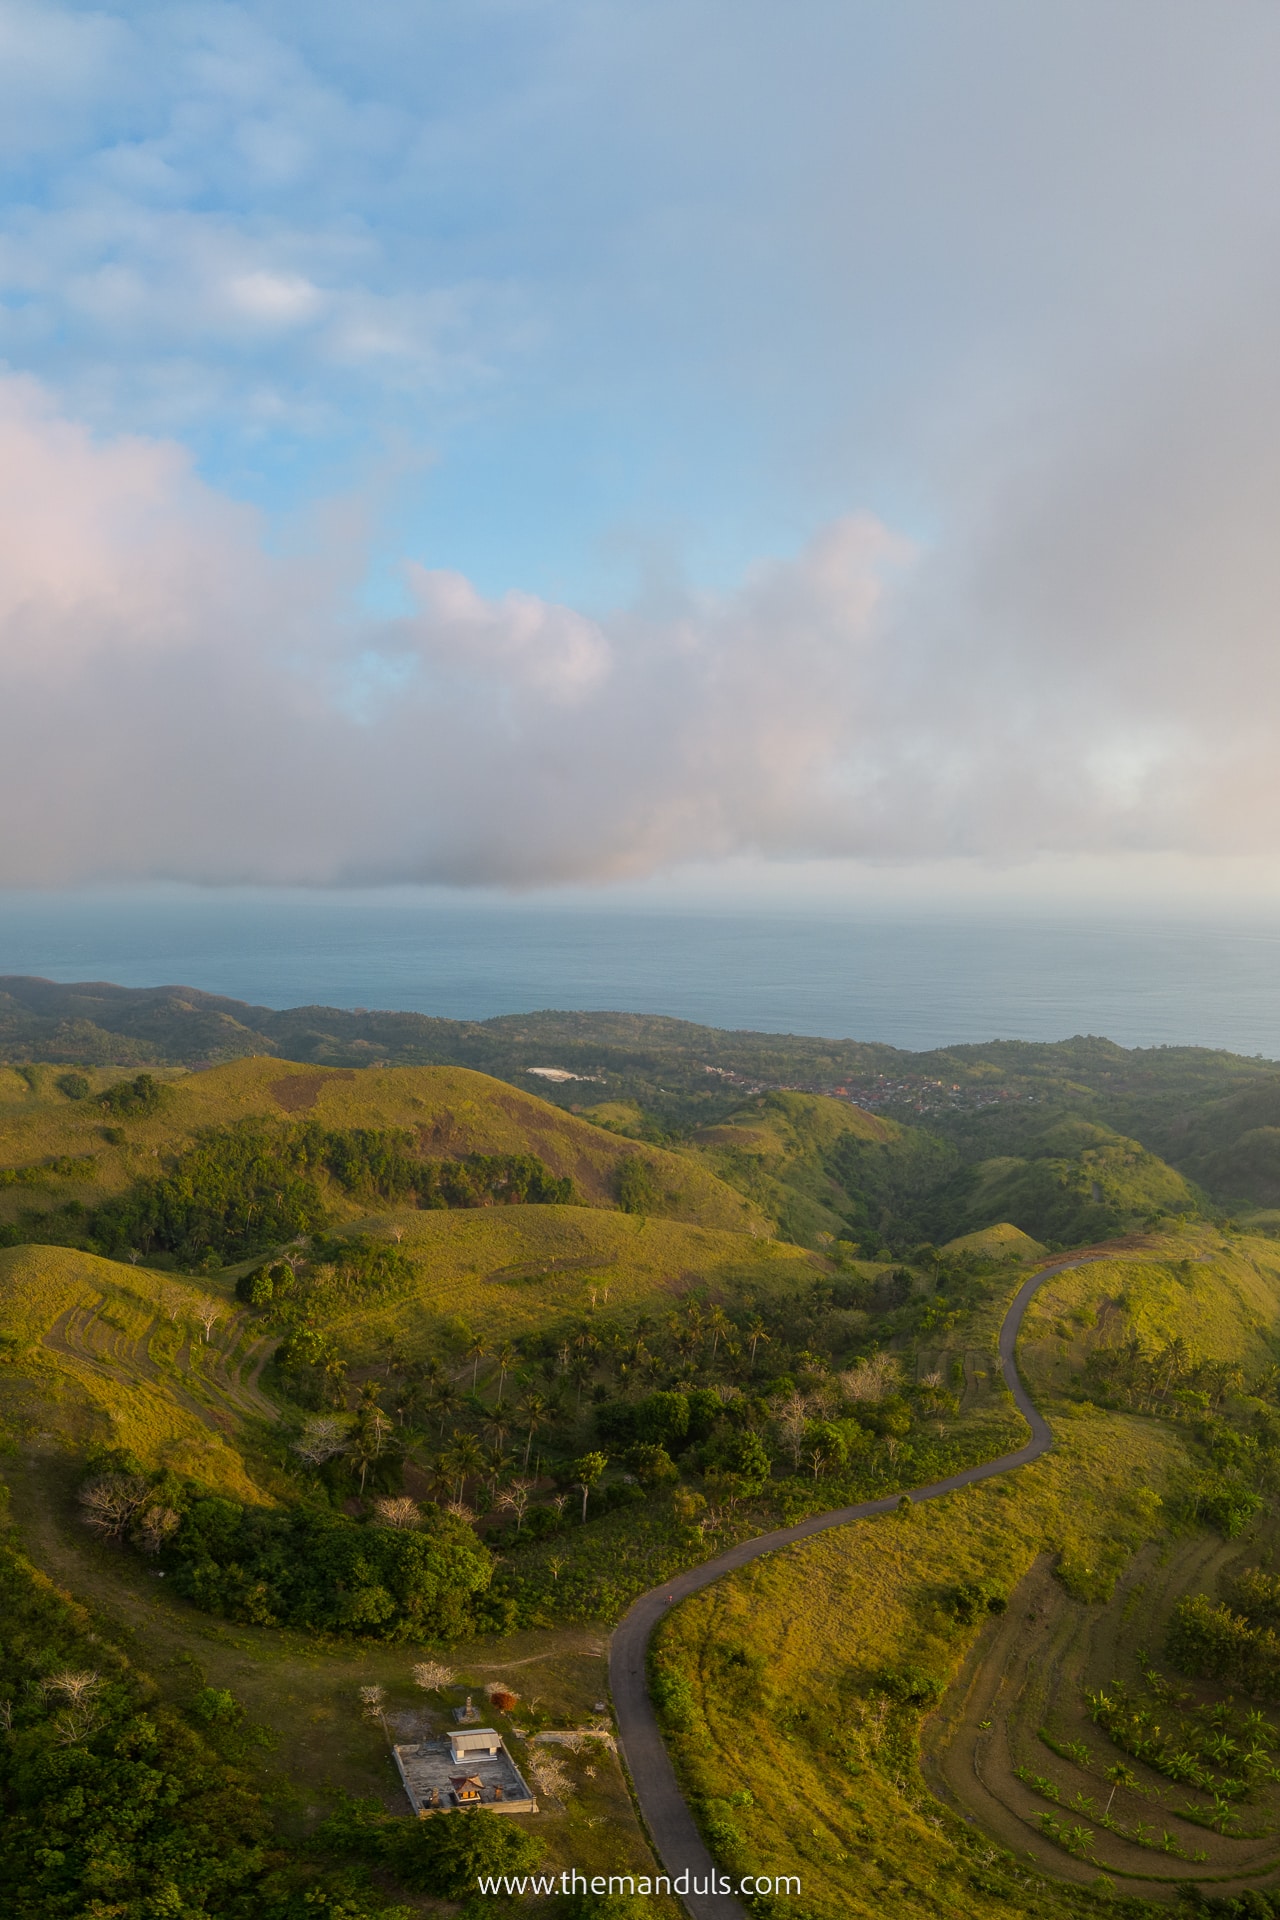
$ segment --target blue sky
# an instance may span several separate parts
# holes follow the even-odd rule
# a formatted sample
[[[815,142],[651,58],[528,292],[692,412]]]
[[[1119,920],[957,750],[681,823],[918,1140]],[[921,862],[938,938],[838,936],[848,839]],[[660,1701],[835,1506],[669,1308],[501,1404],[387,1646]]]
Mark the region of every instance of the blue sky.
[[[1270,860],[1280,817],[1270,771],[1275,456],[1279,15],[1252,0],[1224,12],[1165,0],[1033,9],[1014,1],[854,0],[600,0],[67,6],[0,4],[0,355],[5,365],[12,582],[0,615],[0,686],[64,745],[16,768],[8,806],[36,822],[0,874],[10,885],[122,880],[599,884],[721,864]],[[144,791],[100,816],[103,716],[118,739],[181,735],[182,751],[145,753]],[[351,782],[307,819],[294,797],[321,755]],[[503,848],[513,809],[535,823],[539,850]],[[279,792],[259,768],[265,737],[288,776]]]

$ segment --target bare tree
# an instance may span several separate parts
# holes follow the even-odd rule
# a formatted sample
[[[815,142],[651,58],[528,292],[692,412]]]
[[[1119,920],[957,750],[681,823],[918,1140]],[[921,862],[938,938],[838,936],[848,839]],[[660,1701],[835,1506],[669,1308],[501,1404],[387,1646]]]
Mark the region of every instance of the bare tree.
[[[6,1733],[12,1732],[13,1720],[13,1703],[9,1698],[0,1702],[0,1728]]]
[[[102,1685],[101,1677],[97,1671],[78,1671],[66,1670],[56,1674],[47,1676],[43,1684],[48,1691],[60,1693],[70,1704],[77,1705],[90,1698]]]
[[[461,1499],[454,1499],[448,1503],[445,1510],[451,1515],[467,1524],[473,1522],[476,1517],[474,1510]]]
[[[82,1700],[69,1706],[54,1719],[52,1731],[57,1745],[66,1747],[78,1744],[96,1732],[104,1723],[94,1709],[90,1700]]]
[[[517,1533],[521,1530],[523,1520],[535,1482],[528,1479],[521,1478],[513,1481],[499,1496],[497,1505],[500,1510],[508,1510],[514,1512],[517,1522]]]
[[[781,1433],[793,1457],[793,1462],[798,1468],[805,1430],[808,1421],[809,1403],[804,1395],[796,1391],[788,1396],[777,1409],[776,1415]]]
[[[209,1343],[213,1325],[222,1317],[222,1309],[215,1301],[205,1300],[200,1303],[195,1310],[195,1317],[204,1329],[205,1344]]]
[[[390,1741],[386,1718],[386,1697],[384,1688],[377,1684],[363,1685],[359,1690],[359,1696],[362,1706],[363,1717],[368,1720],[378,1722],[382,1727],[384,1733]]]
[[[139,1524],[140,1543],[145,1551],[151,1554],[158,1554],[166,1540],[177,1530],[180,1524],[180,1515],[173,1509],[159,1505],[146,1507]]]
[[[119,1538],[150,1493],[148,1483],[140,1477],[120,1474],[107,1474],[83,1487],[78,1495],[85,1522],[107,1538]]]
[[[562,1760],[556,1755],[539,1748],[528,1763],[528,1771],[537,1791],[563,1800],[575,1791],[575,1785]]]
[[[318,1467],[330,1459],[347,1451],[348,1423],[336,1415],[313,1415],[304,1422],[301,1436],[292,1444],[292,1450],[309,1466]]]
[[[376,1516],[384,1524],[395,1528],[414,1529],[421,1521],[421,1510],[413,1499],[407,1496],[384,1496],[374,1500],[373,1505]]]
[[[876,1353],[862,1360],[852,1369],[841,1374],[840,1383],[847,1400],[873,1403],[887,1399],[901,1383],[901,1364],[895,1356],[885,1353]]]
[[[445,1688],[453,1685],[456,1678],[454,1670],[437,1661],[427,1661],[416,1664],[411,1671],[416,1685],[426,1692],[441,1692]]]

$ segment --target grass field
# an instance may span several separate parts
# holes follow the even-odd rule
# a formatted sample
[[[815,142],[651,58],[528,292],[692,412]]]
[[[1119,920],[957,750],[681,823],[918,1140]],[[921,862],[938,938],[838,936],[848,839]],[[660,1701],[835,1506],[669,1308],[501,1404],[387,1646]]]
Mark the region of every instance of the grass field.
[[[1194,1471],[1185,1438],[1169,1423],[1064,1397],[1105,1304],[1123,1297],[1150,1342],[1182,1332],[1200,1356],[1271,1362],[1280,1293],[1275,1252],[1265,1241],[1234,1241],[1226,1253],[1203,1233],[1186,1232],[1126,1257],[1065,1273],[1046,1285],[1027,1321],[1021,1365],[1055,1427],[1054,1452],[1015,1474],[896,1516],[852,1526],[769,1558],[684,1603],[666,1625],[654,1655],[658,1670],[676,1677],[673,1752],[715,1852],[734,1869],[802,1875],[805,1908],[821,1919],[894,1913],[982,1916],[1068,1912],[1104,1872],[1118,1891],[1167,1898],[1181,1878],[1227,1890],[1273,1878],[1280,1866],[1280,1830],[1269,1802],[1249,1811],[1258,1838],[1234,1840],[1179,1817],[1176,1806],[1200,1800],[1139,1766],[1137,1790],[1122,1789],[1116,1812],[1129,1831],[1155,1830],[1154,1850],[1101,1831],[1096,1818],[1109,1790],[1101,1769],[1124,1757],[1088,1722],[1083,1690],[1116,1676],[1141,1686],[1139,1655],[1159,1656],[1163,1620],[1179,1591],[1210,1590],[1223,1567],[1273,1548],[1270,1522],[1229,1543],[1201,1530],[1171,1538],[1164,1519]],[[893,1696],[934,1683],[949,1689],[926,1728],[924,1773],[917,1746],[920,1709]],[[1043,1813],[1093,1831],[1086,1858],[1076,1858],[1043,1833]],[[1008,1600],[1006,1612],[960,1619],[950,1598],[960,1586]],[[1060,1745],[1085,1742],[1087,1765],[1057,1756],[1038,1737],[1043,1724]],[[1061,1795],[1057,1803],[1015,1776],[1017,1766]],[[1094,1815],[1070,1810],[1078,1793]],[[1159,1851],[1166,1831],[1178,1853]],[[1209,1705],[1213,1689],[1189,1689]]]
[[[512,1337],[572,1314],[668,1309],[693,1286],[705,1286],[714,1297],[738,1300],[765,1292],[773,1299],[816,1276],[814,1257],[794,1245],[668,1220],[572,1207],[528,1206],[454,1211],[404,1211],[367,1218],[362,1228],[381,1236],[400,1233],[400,1251],[414,1262],[417,1286],[402,1297],[379,1309],[362,1308],[335,1324],[353,1366],[394,1338],[410,1358],[436,1345],[445,1326],[457,1319],[485,1337]]]

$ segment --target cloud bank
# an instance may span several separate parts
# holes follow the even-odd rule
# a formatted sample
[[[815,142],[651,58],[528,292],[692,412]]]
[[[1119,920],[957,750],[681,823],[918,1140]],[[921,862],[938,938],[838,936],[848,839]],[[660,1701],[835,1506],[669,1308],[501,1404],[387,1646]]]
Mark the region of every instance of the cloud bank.
[[[1083,426],[976,487],[969,520],[936,547],[914,547],[870,515],[836,519],[794,557],[761,561],[734,589],[598,617],[519,591],[488,599],[460,574],[405,565],[410,612],[392,620],[360,611],[360,540],[337,512],[311,553],[273,553],[259,517],[199,481],[181,447],[149,438],[95,438],[25,377],[0,380],[0,885],[169,879],[299,885],[410,881],[527,886],[636,877],[682,863],[733,858],[925,860],[1108,852],[1273,854],[1280,850],[1275,741],[1280,712],[1280,545],[1274,538],[1280,396],[1265,389],[1265,333],[1188,365],[1173,409],[1168,378],[1100,399]]]

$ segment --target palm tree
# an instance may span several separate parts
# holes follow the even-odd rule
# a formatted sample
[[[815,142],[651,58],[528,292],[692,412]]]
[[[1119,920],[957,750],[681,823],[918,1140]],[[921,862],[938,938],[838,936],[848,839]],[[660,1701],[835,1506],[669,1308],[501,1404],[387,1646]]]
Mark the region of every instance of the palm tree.
[[[519,1357],[517,1349],[508,1341],[502,1341],[496,1350],[494,1356],[497,1364],[498,1376],[498,1392],[495,1405],[500,1407],[503,1399],[506,1375],[516,1363]]]
[[[497,1481],[510,1464],[512,1457],[500,1443],[496,1442],[484,1450],[484,1465],[491,1498],[495,1497]]]
[[[576,1396],[575,1409],[580,1410],[581,1400],[583,1388],[592,1377],[594,1370],[593,1362],[584,1354],[580,1354],[571,1363],[568,1371],[570,1379],[576,1387]]]
[[[761,1343],[770,1343],[771,1337],[761,1316],[756,1313],[748,1323],[745,1331],[750,1343],[750,1356],[752,1369],[754,1369],[757,1347]]]
[[[466,1357],[473,1360],[473,1372],[472,1391],[475,1391],[478,1372],[478,1366],[481,1359],[487,1356],[488,1350],[483,1338],[477,1335],[473,1337],[466,1350]]]
[[[467,1478],[484,1470],[487,1464],[486,1454],[473,1435],[455,1432],[449,1451],[442,1457],[441,1463],[457,1481],[455,1499],[461,1500]]]
[[[536,1391],[529,1391],[517,1407],[519,1422],[527,1428],[527,1441],[523,1464],[527,1471],[534,1433],[540,1428],[545,1426],[552,1416],[552,1410],[546,1398]]]
[[[722,1305],[717,1304],[711,1308],[706,1317],[705,1326],[712,1336],[712,1352],[711,1357],[714,1364],[719,1338],[731,1330],[731,1324]]]
[[[450,1415],[456,1414],[462,1403],[462,1397],[454,1383],[446,1379],[441,1382],[434,1394],[432,1404],[432,1413],[440,1415],[440,1435],[443,1436],[445,1424]]]

